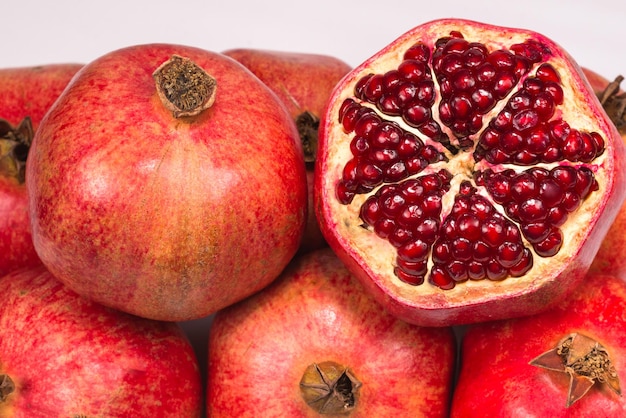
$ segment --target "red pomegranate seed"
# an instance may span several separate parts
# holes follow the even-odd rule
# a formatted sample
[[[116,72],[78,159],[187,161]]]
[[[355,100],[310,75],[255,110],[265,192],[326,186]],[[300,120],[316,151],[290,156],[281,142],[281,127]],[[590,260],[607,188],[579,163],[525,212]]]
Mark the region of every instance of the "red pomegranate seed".
[[[505,279],[509,275],[507,270],[500,264],[494,260],[489,260],[486,265],[486,274],[488,279],[494,281],[500,281]]]
[[[426,78],[430,78],[430,73],[426,65],[425,61],[418,60],[412,59],[405,59],[398,67],[398,71],[401,75],[402,79],[411,82],[418,82]]]
[[[367,141],[364,137],[355,136],[351,142],[350,148],[352,153],[355,157],[363,156],[368,154],[370,149],[369,145]]]
[[[552,178],[547,178],[542,180],[539,186],[538,192],[538,196],[544,203],[547,207],[551,208],[559,205],[562,201],[564,196],[564,192],[559,186],[557,182]]]
[[[464,237],[470,242],[476,242],[480,238],[481,234],[481,224],[480,220],[477,216],[472,213],[465,213],[459,217],[458,222],[458,230],[460,235]]]
[[[458,260],[452,260],[448,265],[446,271],[451,279],[455,282],[462,282],[468,280],[469,277],[466,263],[462,261]]]
[[[429,254],[430,248],[428,244],[421,240],[417,239],[412,241],[405,244],[398,249],[398,255],[399,259],[406,261],[413,262],[421,262],[426,261]]]
[[[532,246],[539,256],[546,257],[552,257],[558,252],[561,247],[563,238],[561,231],[557,228],[552,228],[547,237],[542,241]]]
[[[378,127],[382,124],[382,119],[373,111],[367,109],[366,111],[362,111],[358,116],[358,118],[354,121],[353,130],[357,137],[366,137],[371,134],[374,129]]]
[[[403,58],[406,60],[414,60],[426,63],[430,58],[430,50],[428,46],[422,43],[417,43],[408,49],[405,53]]]
[[[455,260],[465,261],[469,261],[471,259],[472,255],[473,246],[470,240],[462,236],[460,236],[452,241],[451,246],[452,244],[452,253]]]
[[[537,78],[542,81],[549,81],[557,83],[561,81],[559,76],[555,68],[549,64],[542,64],[537,68],[536,75]]]
[[[503,242],[497,249],[496,256],[501,266],[508,269],[516,265],[521,261],[524,248],[520,242]]]
[[[417,95],[417,91],[416,87],[412,84],[407,82],[401,82],[396,89],[396,95],[399,107],[403,110],[408,104],[413,102]]]
[[[536,222],[534,223],[526,223],[521,226],[522,232],[524,236],[531,244],[535,244],[540,242],[546,239],[550,231],[547,222]]]
[[[387,239],[395,231],[396,227],[394,220],[386,218],[380,218],[374,225],[374,231],[380,238]]]
[[[423,261],[416,262],[406,261],[398,258],[398,268],[404,273],[415,277],[419,276],[424,277],[427,272],[427,263]]]
[[[408,284],[416,286],[420,285],[424,283],[424,276],[413,275],[405,272],[400,268],[399,267],[395,267],[394,272],[395,275],[402,281]]]
[[[492,255],[492,247],[483,241],[475,241],[473,248],[473,258],[474,262],[481,264],[489,260]],[[481,279],[485,277],[484,275]],[[477,277],[474,278],[477,279]]]
[[[382,97],[383,91],[383,75],[372,75],[364,84],[362,88],[361,93],[358,97],[361,98],[366,99],[372,102],[377,102]]]
[[[427,107],[418,102],[414,102],[405,107],[404,111],[402,115],[406,123],[411,126],[416,128],[420,127],[426,123],[431,119],[431,113],[430,108]]]
[[[498,246],[503,243],[505,238],[504,233],[505,228],[504,221],[499,217],[493,217],[482,224],[482,235],[484,242],[493,248]]]
[[[448,242],[440,242],[433,247],[433,251],[432,258],[435,263],[440,265],[448,263],[452,260],[452,250]]]
[[[533,265],[533,260],[531,252],[526,248],[522,251],[522,255],[519,262],[515,265],[509,268],[509,274],[513,277],[520,277],[527,273],[531,269]]]
[[[445,290],[449,290],[455,287],[455,283],[454,281],[445,270],[438,266],[433,267],[429,276],[429,282],[440,288]]]
[[[471,261],[473,262],[468,263],[467,272],[468,270],[468,276],[470,280],[481,280],[485,278],[486,276],[485,268],[483,264],[482,263],[475,261]]]

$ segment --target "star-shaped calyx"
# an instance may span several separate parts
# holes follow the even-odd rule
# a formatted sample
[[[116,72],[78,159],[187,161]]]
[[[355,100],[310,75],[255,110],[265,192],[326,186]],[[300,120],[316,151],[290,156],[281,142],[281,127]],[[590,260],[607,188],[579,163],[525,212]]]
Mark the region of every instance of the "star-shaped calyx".
[[[327,415],[348,414],[356,408],[361,382],[358,381],[350,369],[332,361],[328,361],[320,363],[314,363],[308,366],[304,373],[300,382],[301,395],[305,402],[318,413],[322,415]]]
[[[529,364],[546,369],[567,373],[571,377],[566,406],[568,407],[580,399],[597,383],[606,385],[616,394],[621,395],[619,377],[609,355],[607,349],[594,339],[578,333],[572,333],[560,340],[556,347],[531,360]]]
[[[31,119],[27,116],[15,127],[5,120],[0,118],[0,174],[17,179],[19,183],[23,183],[25,179],[25,170],[26,160],[31,144],[34,133]]]

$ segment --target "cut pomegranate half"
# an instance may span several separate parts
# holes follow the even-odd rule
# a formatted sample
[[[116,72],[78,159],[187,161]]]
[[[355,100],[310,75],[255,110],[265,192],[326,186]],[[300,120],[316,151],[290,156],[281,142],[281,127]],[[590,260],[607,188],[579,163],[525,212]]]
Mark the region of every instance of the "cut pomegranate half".
[[[559,300],[581,281],[624,198],[625,179],[617,168],[624,159],[624,144],[573,59],[558,45],[541,35],[527,30],[505,28],[465,20],[447,19],[430,22],[412,29],[352,71],[336,86],[321,124],[316,185],[317,210],[326,239],[343,261],[388,310],[411,323],[432,326],[454,325],[537,313]]]

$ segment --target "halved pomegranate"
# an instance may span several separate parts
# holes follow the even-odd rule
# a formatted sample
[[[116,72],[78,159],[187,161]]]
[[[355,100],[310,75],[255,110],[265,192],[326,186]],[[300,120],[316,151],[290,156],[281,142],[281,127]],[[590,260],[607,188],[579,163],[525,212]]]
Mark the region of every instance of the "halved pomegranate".
[[[581,281],[626,194],[624,174],[617,169],[625,156],[622,140],[572,57],[556,43],[532,31],[494,26],[466,20],[448,19],[433,21],[410,30],[348,74],[334,90],[321,125],[316,184],[317,210],[325,237],[344,262],[389,311],[411,323],[428,326],[453,325],[539,313],[561,299]]]

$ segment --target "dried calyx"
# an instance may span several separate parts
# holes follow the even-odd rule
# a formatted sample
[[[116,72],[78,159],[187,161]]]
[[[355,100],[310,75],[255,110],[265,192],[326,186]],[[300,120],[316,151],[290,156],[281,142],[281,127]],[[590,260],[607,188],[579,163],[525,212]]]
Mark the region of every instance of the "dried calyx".
[[[0,402],[5,402],[10,394],[12,394],[15,390],[15,385],[13,381],[9,375],[5,374],[0,374]]]
[[[300,382],[300,388],[302,397],[305,402],[319,414],[326,415],[348,414],[354,410],[357,406],[359,391],[361,384],[356,378],[351,370],[335,362],[329,361],[319,363],[315,363],[308,366],[304,373]]]
[[[176,118],[196,116],[212,106],[215,100],[217,83],[215,79],[190,59],[174,55],[153,72],[157,93],[163,104],[172,114]]]
[[[304,153],[305,162],[308,164],[314,163],[317,152],[318,140],[319,119],[316,115],[309,111],[304,111],[298,115],[295,119],[296,126],[298,130]]]
[[[572,333],[563,338],[554,348],[540,355],[531,361],[530,365],[570,374],[570,384],[566,404],[567,408],[580,399],[596,384],[605,384],[616,394],[621,395],[619,377],[606,348],[592,338],[578,333]]]
[[[0,174],[9,177],[14,177],[22,184],[25,179],[25,167],[28,154],[32,141],[34,132],[30,117],[25,117],[16,128],[7,121],[0,118]]]

